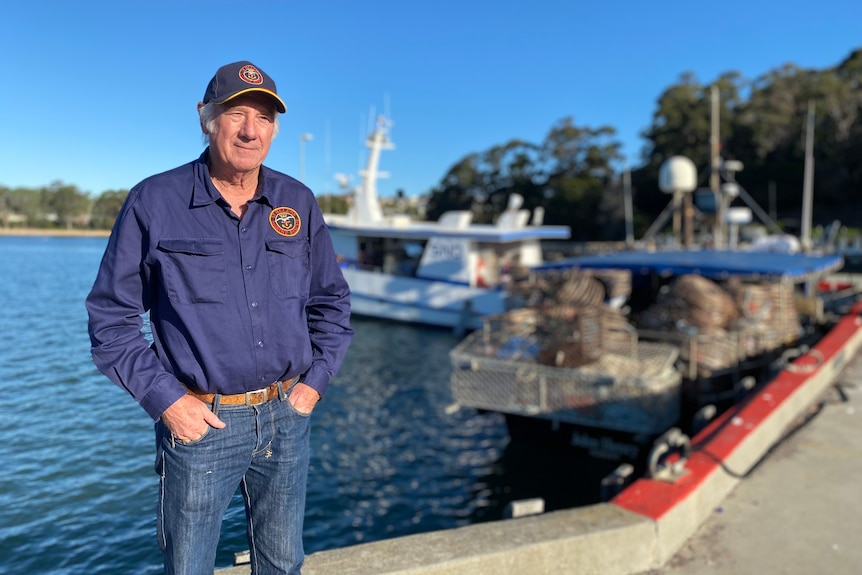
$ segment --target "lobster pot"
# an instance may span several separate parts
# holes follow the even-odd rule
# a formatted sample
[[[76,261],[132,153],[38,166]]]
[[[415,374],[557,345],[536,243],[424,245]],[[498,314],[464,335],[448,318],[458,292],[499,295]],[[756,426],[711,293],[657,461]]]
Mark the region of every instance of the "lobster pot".
[[[539,339],[539,362],[549,366],[574,368],[598,360],[603,354],[602,336],[603,332],[601,308],[596,306],[580,307],[558,305],[543,310],[537,328]]]
[[[606,294],[604,285],[594,277],[592,272],[573,269],[564,273],[556,283],[552,284],[553,291],[549,294],[555,303],[571,306],[598,306],[604,301]]]
[[[474,341],[473,352],[479,355],[517,360],[524,359],[533,361],[539,352],[539,345],[537,337],[537,327],[539,320],[539,312],[534,308],[522,308],[499,314],[483,317],[483,328],[470,334]]]
[[[799,314],[796,308],[793,284],[787,281],[777,281],[769,283],[745,284],[734,284],[729,288],[740,311],[740,317],[738,324],[741,339],[745,344],[746,357],[773,350],[796,341],[800,336],[802,330]]]
[[[685,369],[691,379],[710,376],[715,372],[727,369],[737,364],[744,356],[739,332],[734,330],[726,330],[717,328],[698,330],[690,330],[679,333],[680,341],[680,359],[686,365]]]
[[[489,341],[480,330],[469,335],[449,353],[452,366],[451,387],[455,400],[463,406],[509,414],[541,418],[579,425],[637,433],[656,434],[662,432],[677,421],[680,415],[681,393],[681,375],[672,367],[678,356],[677,347],[660,343],[640,342],[634,357],[606,353],[598,360],[577,368],[553,367],[530,361],[510,359],[508,351],[496,356],[490,353]]]
[[[637,354],[638,333],[619,309],[603,306],[586,308],[562,306],[550,306],[539,308],[522,308],[483,318],[483,328],[480,333],[486,355],[491,356],[533,360],[554,366],[575,367],[600,360],[604,352],[626,357],[633,357]]]
[[[501,314],[487,316],[483,318],[483,330],[486,336],[499,341],[503,341],[512,335],[531,336],[535,334],[538,326],[540,314],[536,308],[518,308],[520,309],[511,310]]]
[[[616,307],[608,306],[602,306],[601,311],[602,335],[602,347],[607,353],[629,357],[633,357],[637,354],[638,336],[637,331],[631,324],[627,316]]]
[[[655,303],[643,313],[640,322],[644,327],[652,329],[664,329],[679,324],[708,329],[722,329],[732,325],[738,316],[738,310],[732,297],[717,283],[697,275],[684,275],[677,278],[669,288],[659,294]]]
[[[630,298],[632,290],[632,275],[630,270],[618,269],[598,269],[592,271],[595,278],[602,283],[605,289],[606,299],[620,305]]]
[[[529,306],[538,307],[560,304],[570,306],[593,306],[600,305],[606,297],[605,284],[594,277],[594,272],[590,270],[568,269],[566,270],[544,270],[514,277],[508,290],[510,307],[525,307]]]

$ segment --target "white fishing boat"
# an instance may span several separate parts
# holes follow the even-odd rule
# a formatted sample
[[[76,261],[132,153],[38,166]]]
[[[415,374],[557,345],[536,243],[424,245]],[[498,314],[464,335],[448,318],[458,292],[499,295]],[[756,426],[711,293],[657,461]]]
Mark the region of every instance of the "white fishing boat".
[[[523,198],[514,193],[509,199],[509,205],[494,224],[474,224],[470,210],[446,212],[437,222],[417,221],[403,214],[384,215],[377,193],[377,179],[385,174],[378,170],[381,151],[394,148],[389,138],[390,122],[381,117],[366,142],[369,151],[365,169],[360,172],[361,180],[353,192],[352,203],[346,215],[326,214],[325,218],[345,277],[351,289],[352,312],[356,315],[465,330],[481,328],[483,316],[505,312],[507,283],[514,269],[530,269],[544,264],[541,240],[563,240],[571,237],[568,226],[543,226],[541,209],[532,213],[522,208]]]

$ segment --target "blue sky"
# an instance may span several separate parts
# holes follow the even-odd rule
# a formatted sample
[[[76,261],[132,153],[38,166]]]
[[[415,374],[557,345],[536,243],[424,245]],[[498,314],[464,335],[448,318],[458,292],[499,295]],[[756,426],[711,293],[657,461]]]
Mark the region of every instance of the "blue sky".
[[[430,191],[458,159],[516,138],[540,144],[556,122],[570,115],[577,126],[613,126],[631,165],[638,165],[643,144],[640,133],[649,126],[659,95],[689,70],[704,84],[733,69],[751,80],[786,63],[817,69],[834,66],[862,44],[862,4],[859,0],[694,2],[688,1],[605,0],[389,1],[380,0],[114,1],[108,2],[27,0],[4,2],[0,24],[0,59],[4,71],[0,85],[0,185],[38,187],[60,180],[96,195],[107,189],[127,189],[145,177],[194,159],[203,150],[195,109],[211,76],[221,64],[249,59],[273,77],[288,107],[266,165],[299,176],[300,134],[314,135],[305,145],[305,182],[318,193],[337,192],[334,173],[356,174],[365,157],[364,140],[371,116],[388,111],[394,123],[391,134],[397,149],[383,154],[380,167],[392,176],[378,185],[382,196],[401,188],[410,196]]]

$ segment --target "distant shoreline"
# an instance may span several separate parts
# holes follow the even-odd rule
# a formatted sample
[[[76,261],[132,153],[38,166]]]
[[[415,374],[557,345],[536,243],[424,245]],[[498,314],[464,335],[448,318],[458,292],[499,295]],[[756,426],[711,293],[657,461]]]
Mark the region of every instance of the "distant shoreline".
[[[95,230],[73,229],[53,229],[31,228],[4,228],[0,227],[0,236],[45,236],[68,237],[108,237],[110,234],[110,230]]]

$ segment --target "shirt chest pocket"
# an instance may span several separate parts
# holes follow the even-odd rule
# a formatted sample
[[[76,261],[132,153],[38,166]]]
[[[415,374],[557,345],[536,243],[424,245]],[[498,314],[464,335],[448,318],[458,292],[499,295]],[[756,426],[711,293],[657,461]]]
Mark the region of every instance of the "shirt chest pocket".
[[[178,304],[209,303],[220,303],[225,301],[227,294],[225,259],[223,240],[214,238],[169,238],[158,241],[158,249],[162,256],[162,271],[164,287],[170,300]]]
[[[271,240],[266,242],[266,254],[270,270],[270,274],[273,292],[278,298],[304,298],[308,296],[310,281],[310,252],[308,240],[303,239],[297,240]]]

